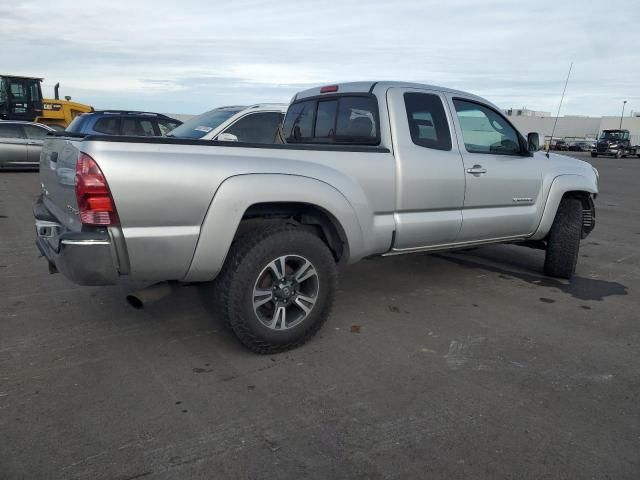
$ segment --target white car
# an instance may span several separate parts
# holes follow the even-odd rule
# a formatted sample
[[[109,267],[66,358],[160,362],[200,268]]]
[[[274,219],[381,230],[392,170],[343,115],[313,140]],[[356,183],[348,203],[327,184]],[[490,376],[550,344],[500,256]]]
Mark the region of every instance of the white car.
[[[170,132],[168,136],[177,138],[207,140],[226,141],[259,144],[270,144],[275,143],[278,131],[287,110],[288,104],[257,104],[250,106],[227,106],[214,109],[192,118]]]

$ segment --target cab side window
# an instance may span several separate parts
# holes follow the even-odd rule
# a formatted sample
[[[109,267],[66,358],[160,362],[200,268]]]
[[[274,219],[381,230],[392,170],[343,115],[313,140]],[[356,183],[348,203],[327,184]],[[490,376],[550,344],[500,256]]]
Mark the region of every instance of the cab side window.
[[[489,107],[473,102],[458,99],[454,99],[455,108],[461,128],[466,150],[470,153],[513,155],[521,155],[521,148],[518,134],[512,126],[500,115]]]
[[[411,137],[414,144],[428,148],[447,151],[452,149],[451,137],[448,123],[442,102],[439,96],[432,94],[410,92],[404,93],[404,99]]]

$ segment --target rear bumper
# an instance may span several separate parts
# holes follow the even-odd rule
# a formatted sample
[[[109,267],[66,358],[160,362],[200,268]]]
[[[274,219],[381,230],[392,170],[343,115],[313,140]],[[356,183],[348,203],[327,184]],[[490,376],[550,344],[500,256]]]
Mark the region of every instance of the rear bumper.
[[[43,256],[48,260],[52,272],[58,271],[75,283],[82,285],[111,285],[117,283],[118,275],[115,259],[115,255],[109,233],[105,230],[99,230],[88,232],[75,232],[67,231],[51,214],[39,199],[33,207],[33,211],[36,222],[36,243]]]

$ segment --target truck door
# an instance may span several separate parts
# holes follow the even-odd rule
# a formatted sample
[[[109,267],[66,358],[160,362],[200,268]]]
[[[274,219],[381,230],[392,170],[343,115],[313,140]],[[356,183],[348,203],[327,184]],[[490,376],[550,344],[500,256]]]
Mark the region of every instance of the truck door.
[[[6,168],[17,167],[25,165],[28,161],[28,157],[26,141],[22,128],[18,125],[14,124],[6,124],[0,123],[0,166]]]
[[[456,142],[452,140],[454,133],[451,115],[442,93],[434,90],[407,88],[390,88],[387,93],[396,165],[396,208],[395,212],[396,234],[393,248],[398,251],[451,243],[456,240],[462,224],[462,209],[464,201],[465,181],[462,159]]]
[[[502,114],[492,107],[472,99],[449,96],[449,101],[456,118],[459,148],[462,153],[466,182],[462,227],[458,242],[504,238],[527,235],[533,233],[539,221],[536,208],[541,196],[542,179],[540,163],[530,156],[517,131]]]

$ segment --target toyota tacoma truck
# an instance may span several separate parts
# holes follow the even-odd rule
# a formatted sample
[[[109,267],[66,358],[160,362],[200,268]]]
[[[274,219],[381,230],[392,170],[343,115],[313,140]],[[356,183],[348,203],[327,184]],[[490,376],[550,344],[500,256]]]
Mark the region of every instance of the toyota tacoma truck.
[[[34,206],[38,245],[52,272],[59,271],[80,285],[108,285],[127,278],[159,285],[200,282],[206,298],[214,299],[225,323],[243,344],[256,352],[269,353],[296,347],[311,338],[328,317],[335,297],[338,266],[373,256],[449,250],[513,241],[546,250],[544,273],[569,279],[575,271],[580,241],[594,229],[598,173],[589,163],[539,150],[538,134],[530,132],[525,139],[495,105],[475,95],[440,87],[396,82],[356,82],[313,88],[294,95],[279,133],[286,143],[274,145],[167,138],[56,134],[44,144],[40,171],[43,193]]]

